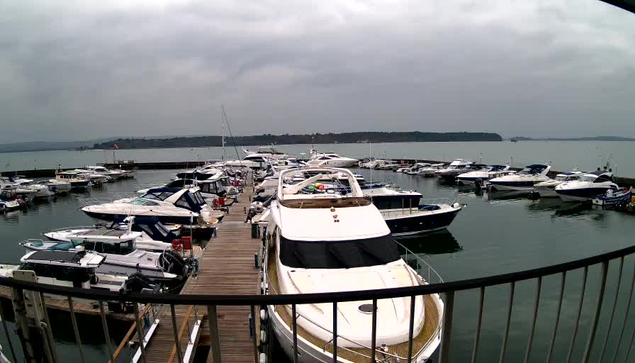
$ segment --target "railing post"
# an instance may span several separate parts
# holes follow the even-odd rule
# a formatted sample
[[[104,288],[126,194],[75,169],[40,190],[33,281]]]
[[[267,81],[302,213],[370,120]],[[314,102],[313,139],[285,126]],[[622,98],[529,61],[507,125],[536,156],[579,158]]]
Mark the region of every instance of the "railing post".
[[[376,298],[372,300],[372,318],[371,341],[371,362],[375,362],[376,352],[376,347],[377,325],[377,300]]]
[[[257,310],[255,305],[251,305],[251,313],[253,317],[253,327],[254,333],[253,340],[254,360],[256,363],[259,361],[258,346],[257,340],[259,339],[260,333],[256,328],[257,322],[260,322],[260,316],[257,312],[260,310],[258,308]]]
[[[450,349],[451,337],[452,323],[454,303],[454,291],[445,292],[445,309],[443,319],[443,330],[441,343],[440,360],[441,363],[446,363],[450,362]]]
[[[208,305],[208,319],[211,341],[209,356],[213,358],[213,363],[221,363],[221,357],[220,338],[218,328],[218,324],[217,309],[216,305]]]
[[[183,363],[183,356],[180,344],[180,339],[177,326],[175,307],[173,304],[171,304],[170,309],[174,339],[175,343],[176,353],[178,357],[178,361],[179,363]],[[186,316],[186,319],[190,318]],[[210,330],[211,332],[211,328],[210,326]]]
[[[135,302],[133,305],[134,305],[134,312],[136,328],[139,341],[139,346],[141,354],[141,360],[145,363],[147,363],[146,356],[144,341],[143,331],[143,327],[140,321],[139,311],[138,307],[138,303]]]
[[[590,333],[587,342],[584,355],[583,362],[588,363],[590,358],[593,345],[601,312],[604,297],[609,261],[605,261],[602,263],[601,282],[600,291],[598,296],[596,309],[592,324]]]
[[[337,363],[337,320],[338,314],[337,301],[336,301],[334,302],[333,303],[333,363]]]
[[[567,363],[571,361],[571,359],[575,345],[578,329],[583,307],[586,288],[586,283],[588,275],[588,265],[584,270],[581,295],[576,318],[575,322],[576,321],[573,333],[572,341],[571,341],[569,349],[566,360]]]
[[[620,260],[619,273],[614,302],[613,305],[606,336],[604,342],[602,346],[601,353],[599,361],[602,362],[604,357],[605,350],[609,339],[612,326],[618,301],[620,290],[622,279],[623,270],[624,262],[624,257],[621,257]],[[625,315],[625,319],[626,317],[629,315]]]
[[[413,344],[414,328],[416,300],[417,296],[413,295],[414,296],[410,296],[410,315],[409,328],[408,351],[407,362],[410,363],[412,362],[413,348]],[[425,296],[423,296],[424,302],[425,307]]]
[[[508,340],[512,313],[514,297],[515,289],[515,282],[512,282],[510,286],[510,295],[508,308],[506,325],[504,338],[502,343],[502,347],[499,362],[504,363],[506,354]]]
[[[484,303],[485,287],[481,287],[479,294],[479,312],[477,320],[477,324],[471,361],[472,363],[476,363],[477,358],[478,354],[478,350],[480,341],[480,337],[482,322],[483,313],[484,307]]]
[[[73,297],[69,296],[67,298],[68,302],[71,319],[72,325],[77,346],[79,351],[80,359],[81,363],[85,362],[85,358],[81,339],[79,332],[78,326],[74,309],[72,298]]]
[[[530,354],[531,356],[531,351],[535,330],[539,307],[540,301],[542,281],[542,276],[539,276],[537,282],[537,288],[534,309],[528,343],[527,342],[527,347],[524,360],[525,363],[529,362]]]
[[[548,352],[546,363],[550,363],[554,348],[558,329],[564,295],[566,280],[566,271],[561,274],[561,282],[559,298],[554,327]],[[584,281],[583,285],[586,283]]]
[[[294,363],[298,363],[298,355],[297,334],[297,322],[296,307],[296,303],[292,304],[292,314],[293,336],[293,361]]]
[[[99,301],[100,314],[104,331],[104,336],[106,341],[110,359],[113,363],[115,361],[114,352],[112,345],[111,339],[110,338],[108,325],[104,308],[103,301]]]
[[[628,300],[626,304],[626,310],[624,316],[625,318],[623,319],[621,331],[612,361],[614,363],[615,363],[621,346],[624,335],[625,329],[629,314],[631,306],[633,294],[635,287],[635,267],[634,265],[633,273],[630,290],[628,296]],[[630,351],[630,344],[629,349]]]

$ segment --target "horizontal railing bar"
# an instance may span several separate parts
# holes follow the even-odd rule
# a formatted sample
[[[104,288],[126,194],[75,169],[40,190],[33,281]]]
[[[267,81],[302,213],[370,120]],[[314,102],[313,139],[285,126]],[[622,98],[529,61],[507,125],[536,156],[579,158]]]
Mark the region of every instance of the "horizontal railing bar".
[[[326,293],[275,295],[177,295],[159,294],[121,293],[106,291],[98,291],[49,285],[16,280],[11,278],[0,278],[0,286],[4,286],[60,295],[99,300],[163,304],[202,305],[249,305],[253,304],[264,305],[310,304],[353,301],[405,297],[415,295],[427,295],[453,291],[459,291],[511,283],[564,272],[590,266],[615,259],[635,253],[635,245],[626,248],[594,256],[559,264],[527,270],[492,276],[429,285],[373,290]]]

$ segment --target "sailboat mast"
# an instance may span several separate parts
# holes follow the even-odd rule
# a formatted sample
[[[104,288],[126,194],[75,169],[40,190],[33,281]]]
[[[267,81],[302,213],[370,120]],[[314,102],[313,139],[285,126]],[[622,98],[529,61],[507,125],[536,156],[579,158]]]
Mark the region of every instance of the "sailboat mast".
[[[222,128],[222,148],[223,152],[222,161],[226,161],[226,156],[225,139],[225,124],[223,119]]]

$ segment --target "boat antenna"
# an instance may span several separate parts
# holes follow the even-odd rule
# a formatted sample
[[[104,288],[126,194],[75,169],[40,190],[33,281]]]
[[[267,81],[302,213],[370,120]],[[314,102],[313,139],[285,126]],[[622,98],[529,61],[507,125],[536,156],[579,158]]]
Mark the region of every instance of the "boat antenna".
[[[240,156],[231,130],[224,106],[225,105],[221,105],[222,112],[224,120],[227,125],[231,140],[237,156],[240,165],[242,168],[242,164]]]

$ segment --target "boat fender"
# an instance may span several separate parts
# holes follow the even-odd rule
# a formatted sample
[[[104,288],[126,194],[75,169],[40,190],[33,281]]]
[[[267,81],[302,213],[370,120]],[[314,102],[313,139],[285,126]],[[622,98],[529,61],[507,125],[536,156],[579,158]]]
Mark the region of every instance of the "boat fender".
[[[259,358],[259,363],[267,363],[267,358],[265,353],[260,353]]]
[[[260,317],[262,321],[266,321],[267,319],[267,313],[265,309],[261,309],[260,312]]]
[[[94,274],[91,276],[90,283],[94,285],[98,283],[99,281],[99,277],[95,274]]]
[[[267,341],[267,335],[265,331],[263,330],[261,330],[260,333],[260,342],[262,343],[266,343]]]

